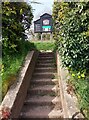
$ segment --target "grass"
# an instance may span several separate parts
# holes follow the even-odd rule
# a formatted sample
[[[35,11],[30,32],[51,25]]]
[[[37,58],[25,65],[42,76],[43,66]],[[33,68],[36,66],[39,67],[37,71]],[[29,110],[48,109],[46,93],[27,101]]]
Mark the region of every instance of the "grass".
[[[40,51],[41,50],[45,51],[49,50],[53,51],[55,47],[55,45],[54,41],[31,41],[31,43],[35,43],[34,44],[36,48],[36,49]]]
[[[3,56],[2,62],[0,59],[1,63],[0,61],[1,71],[1,73],[0,73],[2,77],[2,81],[0,81],[0,84],[2,84],[2,87],[0,91],[2,91],[2,97],[3,99],[11,85],[16,81],[18,73],[19,73],[20,67],[21,69],[23,62],[24,64],[24,60],[29,50],[30,51],[34,49],[36,49],[34,45],[34,43],[31,43],[27,41],[25,42],[24,42],[21,50],[19,51],[21,52],[10,54],[6,54],[6,56]]]
[[[55,47],[55,45],[54,41],[33,41],[29,42],[27,41],[23,44],[25,44],[22,49],[24,50],[20,50],[24,52],[20,52],[19,54],[14,53],[16,54],[8,55],[3,57],[3,60],[0,59],[0,64],[1,72],[0,70],[2,77],[2,83],[0,80],[0,84],[2,84],[2,89],[1,87],[2,91],[2,95],[3,99],[8,90],[11,85],[15,82],[20,69],[24,61],[26,55],[29,50],[38,50],[38,51],[42,50],[44,51],[49,50],[53,51]]]
[[[2,67],[2,97],[4,97],[8,90],[11,85],[13,84],[17,77],[17,75],[22,65],[25,58],[25,54],[21,55],[20,54],[18,55],[12,56],[8,56],[9,58],[8,62],[6,58],[3,59],[2,64],[3,62]]]

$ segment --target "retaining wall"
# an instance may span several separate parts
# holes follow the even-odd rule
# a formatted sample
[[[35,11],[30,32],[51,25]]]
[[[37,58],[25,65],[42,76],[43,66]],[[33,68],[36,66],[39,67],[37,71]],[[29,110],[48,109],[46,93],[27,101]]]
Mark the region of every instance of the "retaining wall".
[[[38,52],[32,51],[31,52],[30,51],[26,57],[25,62],[22,67],[18,77],[17,78],[17,79],[13,85],[11,86],[3,100],[1,106],[0,105],[1,110],[4,105],[4,107],[8,107],[10,109],[11,113],[11,118],[18,118],[19,115],[25,99],[27,92],[27,90],[30,84],[30,79],[31,81],[32,74],[34,70],[35,64],[38,56]]]
[[[63,67],[62,68],[62,63],[61,58],[58,52],[56,52],[56,56],[57,68],[58,79],[60,90],[60,94],[62,105],[64,116],[64,118],[74,118],[72,117],[79,118],[84,118],[84,117],[80,112],[79,108],[78,107],[78,101],[75,95],[68,94],[67,90],[68,86],[67,81],[70,77],[70,75],[67,69]]]

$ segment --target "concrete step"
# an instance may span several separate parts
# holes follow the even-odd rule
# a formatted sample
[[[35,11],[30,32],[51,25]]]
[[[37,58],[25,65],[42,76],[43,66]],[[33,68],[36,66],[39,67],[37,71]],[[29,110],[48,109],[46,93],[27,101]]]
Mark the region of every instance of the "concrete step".
[[[54,58],[52,55],[51,57],[49,56],[42,57],[42,56],[39,57],[38,55],[38,60],[53,60]]]
[[[26,98],[24,102],[23,108],[22,108],[19,120],[25,120],[23,119],[34,120],[60,120],[58,119],[63,118],[62,107],[60,99],[60,92],[58,95],[58,92],[60,89],[58,85],[57,86],[58,80],[57,82],[55,71],[56,73],[56,64],[54,62],[54,53],[52,52],[46,53],[48,52],[46,52],[39,53],[38,60],[36,65],[35,68],[31,81],[31,85],[28,90]]]
[[[34,118],[38,118],[40,119],[39,120],[41,119],[39,118],[43,119],[49,118],[48,115],[51,111],[51,107],[47,106],[41,106],[37,107],[39,106],[35,107],[35,106],[32,107],[27,106],[25,107],[24,108],[20,115],[20,118],[28,118],[32,120]]]
[[[39,56],[54,56],[54,53],[52,52],[48,53],[39,53]]]
[[[41,68],[43,67],[39,68],[41,67],[36,67],[35,70],[35,72],[55,72],[56,70],[56,68],[50,67],[45,67]]]
[[[38,63],[37,62],[36,67],[51,67],[55,68],[56,66],[56,64],[52,63]]]
[[[54,57],[54,54],[39,54],[39,57]]]
[[[49,118],[51,119],[52,118],[54,120],[60,120],[61,119],[62,120],[63,118],[63,113],[62,109],[58,108],[60,109],[53,109],[49,114]]]
[[[52,79],[32,79],[31,82],[31,84],[42,85],[54,85],[54,82],[52,82]]]
[[[53,60],[49,59],[51,60],[46,59],[48,60],[38,60],[37,63],[54,63],[54,60],[52,59]]]
[[[54,53],[45,53],[47,54],[43,53],[39,53],[39,57],[53,57],[54,55]]]
[[[46,106],[41,106],[37,107],[39,106],[35,107],[36,106],[30,107],[28,106],[24,107],[24,108],[20,115],[20,118],[29,118],[31,120],[34,118],[36,119],[34,120],[46,120],[44,119],[49,120],[60,120],[58,119],[63,118],[63,113],[61,109],[57,110],[56,109],[52,109],[52,108],[53,107],[49,106],[44,105]]]
[[[44,63],[40,62],[39,64],[37,61],[37,65],[55,65],[55,63]]]
[[[51,90],[55,87],[52,85],[48,85],[40,86],[34,85],[30,87],[28,91],[28,94],[33,95],[37,95],[42,96],[46,95],[55,96],[55,91]]]
[[[47,95],[41,96],[36,96],[38,95],[34,96],[32,94],[32,96],[29,94],[28,94],[24,103],[24,105],[35,106],[42,106],[49,105],[53,105],[52,101],[56,98],[55,97]]]
[[[36,72],[33,74],[33,78],[37,78],[42,79],[42,78],[46,79],[50,79],[55,78],[55,74],[54,74],[51,72],[47,72],[39,73],[41,72]]]

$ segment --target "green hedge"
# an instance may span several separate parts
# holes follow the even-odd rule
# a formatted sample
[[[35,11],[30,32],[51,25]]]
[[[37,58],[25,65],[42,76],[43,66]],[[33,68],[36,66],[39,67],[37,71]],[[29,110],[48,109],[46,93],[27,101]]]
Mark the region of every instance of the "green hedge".
[[[57,43],[58,43],[58,48],[61,55],[62,56],[62,60],[65,66],[68,67],[73,70],[79,70],[89,69],[89,53],[88,55],[89,47],[89,2],[85,3],[60,3],[59,8],[58,14],[59,24],[59,32],[57,36],[59,39]],[[57,28],[55,29],[58,29],[58,27],[56,26]],[[55,32],[56,34],[56,31]]]
[[[53,8],[54,29],[54,38],[56,41],[56,45],[60,55],[61,55],[63,66],[67,67],[71,74],[73,78],[71,82],[75,87],[76,94],[78,93],[81,99],[80,103],[79,101],[81,107],[83,110],[88,112],[85,112],[86,115],[89,119],[89,92],[88,88],[89,80],[88,73],[89,75],[89,2],[55,2]]]

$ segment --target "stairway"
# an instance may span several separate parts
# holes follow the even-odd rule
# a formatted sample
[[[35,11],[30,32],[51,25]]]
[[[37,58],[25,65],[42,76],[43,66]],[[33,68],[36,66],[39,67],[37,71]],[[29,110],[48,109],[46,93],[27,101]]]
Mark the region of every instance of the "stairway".
[[[32,120],[34,118],[36,120],[40,120],[40,119],[44,120],[45,119],[50,120],[52,117],[52,120],[56,120],[60,118],[63,118],[63,116],[61,104],[59,90],[58,81],[57,83],[56,66],[54,60],[54,53],[52,52],[40,52],[38,57],[37,64],[36,64],[34,72],[32,77],[30,86],[27,93],[27,97],[26,98],[23,106],[21,112],[19,119],[22,120],[25,118],[29,118],[27,119]]]

